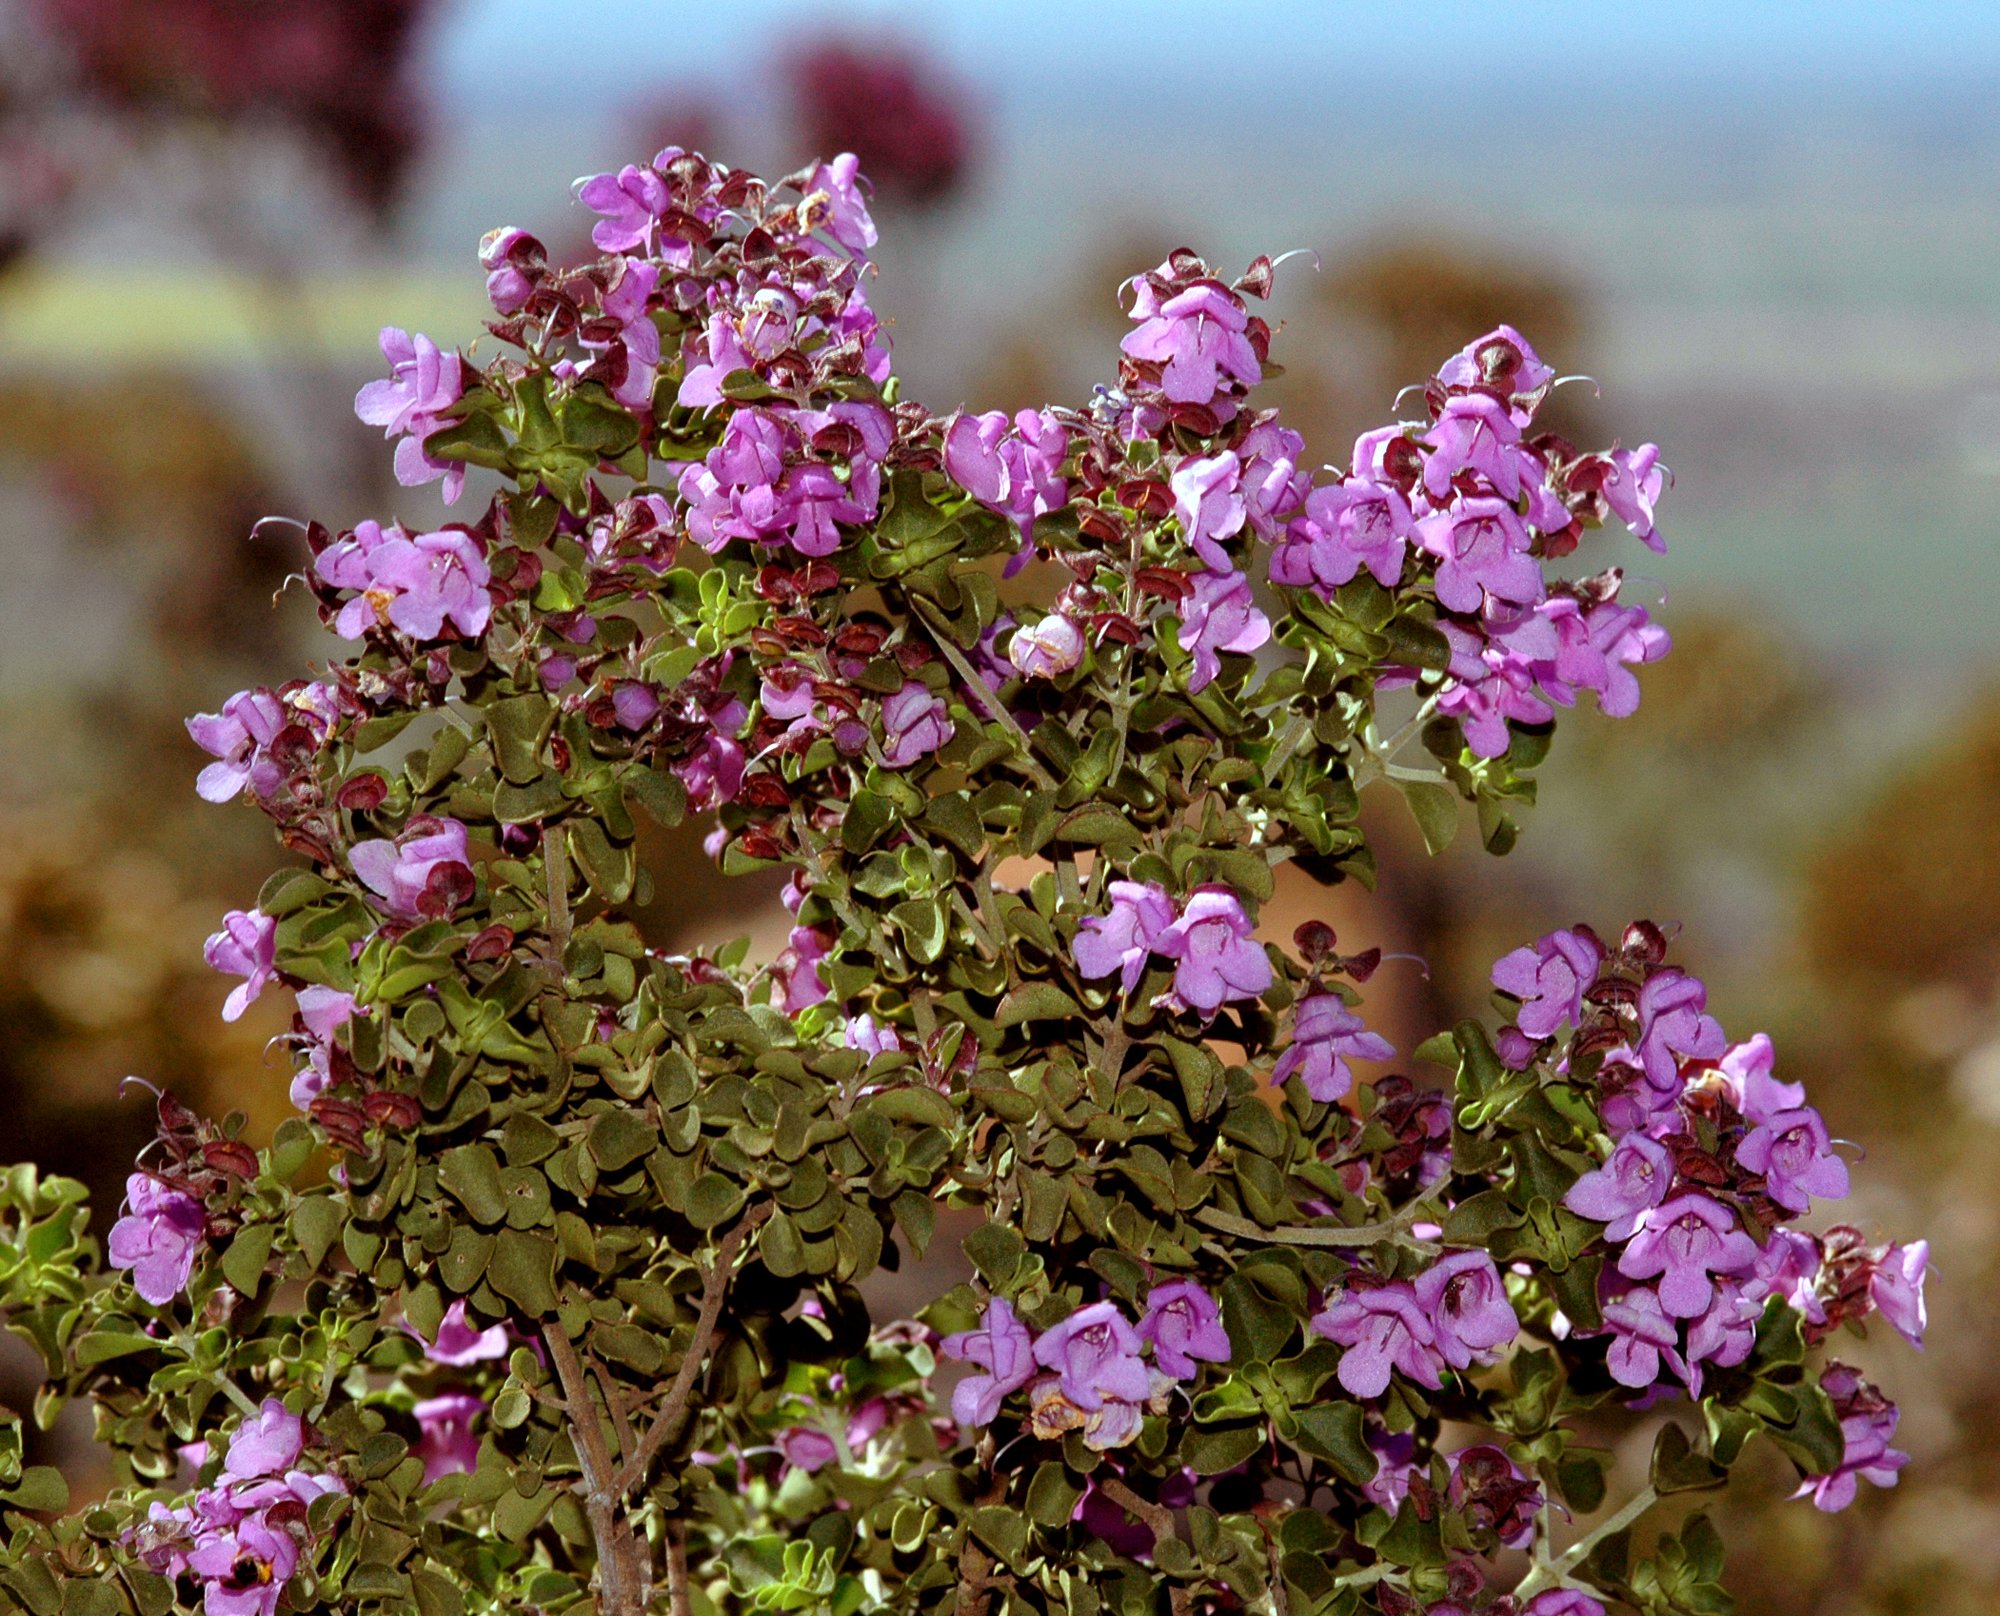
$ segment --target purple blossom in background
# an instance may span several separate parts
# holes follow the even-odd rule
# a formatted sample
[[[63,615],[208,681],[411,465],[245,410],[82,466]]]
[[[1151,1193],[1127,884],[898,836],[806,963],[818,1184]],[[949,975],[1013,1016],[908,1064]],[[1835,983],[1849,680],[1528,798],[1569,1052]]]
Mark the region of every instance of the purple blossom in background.
[[[1679,1335],[1675,1322],[1667,1316],[1653,1288],[1635,1285],[1618,1294],[1605,1297],[1601,1314],[1607,1331],[1614,1336],[1607,1359],[1610,1374],[1619,1384],[1635,1389],[1645,1389],[1658,1381],[1662,1357],[1685,1379],[1686,1369],[1678,1354]]]
[[[355,396],[355,414],[364,424],[383,427],[385,437],[403,437],[394,454],[397,479],[403,486],[419,486],[443,477],[445,502],[455,502],[463,488],[466,472],[464,463],[431,460],[423,451],[423,440],[447,424],[445,416],[459,401],[463,388],[461,361],[456,353],[443,353],[428,337],[387,326],[379,334],[379,348],[391,367],[391,376],[365,384]]]
[[[467,1318],[467,1303],[461,1298],[452,1302],[441,1318],[435,1340],[425,1343],[427,1357],[434,1363],[455,1367],[505,1358],[510,1350],[508,1332],[504,1324],[497,1323],[482,1330],[474,1330]]]
[[[1128,995],[1137,987],[1150,954],[1156,951],[1159,938],[1175,921],[1174,903],[1157,884],[1115,880],[1107,886],[1112,908],[1106,915],[1087,917],[1082,921],[1073,944],[1073,958],[1082,975],[1093,978],[1119,973],[1123,992]]]
[[[1413,1281],[1414,1298],[1428,1316],[1435,1350],[1451,1368],[1463,1370],[1487,1353],[1512,1341],[1520,1327],[1493,1259],[1485,1251],[1460,1251],[1443,1257]]]
[[[1545,589],[1541,566],[1528,552],[1530,540],[1527,530],[1510,502],[1494,497],[1472,497],[1416,521],[1414,532],[1419,545],[1439,559],[1434,582],[1438,601],[1452,612],[1478,613],[1487,598],[1513,605],[1533,605],[1542,599]]]
[[[1146,1296],[1146,1311],[1138,1327],[1139,1336],[1153,1345],[1155,1361],[1161,1370],[1181,1381],[1193,1378],[1198,1372],[1197,1360],[1219,1363],[1228,1361],[1232,1347],[1215,1300],[1200,1285],[1190,1280],[1180,1280],[1153,1287]]]
[[[133,1284],[139,1295],[154,1306],[165,1306],[185,1289],[206,1233],[206,1217],[201,1203],[188,1194],[164,1184],[147,1174],[134,1172],[127,1177],[127,1211],[110,1229],[105,1250],[112,1268],[131,1271]]]
[[[416,1402],[411,1412],[419,1427],[419,1439],[412,1451],[424,1464],[423,1481],[427,1485],[449,1474],[472,1472],[477,1467],[479,1440],[473,1429],[473,1421],[489,1407],[484,1399],[467,1392],[449,1392]]]
[[[1735,1155],[1739,1165],[1764,1177],[1766,1193],[1779,1205],[1798,1214],[1808,1210],[1812,1196],[1828,1199],[1844,1198],[1850,1188],[1847,1164],[1834,1154],[1824,1122],[1815,1108],[1804,1107],[1777,1113],[1750,1129],[1737,1145]]]
[[[786,1465],[811,1474],[838,1458],[838,1446],[830,1434],[808,1426],[793,1426],[775,1434],[774,1443]]]
[[[1373,1399],[1387,1390],[1393,1369],[1426,1388],[1437,1390],[1442,1382],[1432,1347],[1434,1336],[1430,1319],[1411,1286],[1400,1281],[1380,1288],[1342,1290],[1310,1321],[1314,1331],[1347,1349],[1337,1367],[1338,1382],[1353,1396]]]
[[[1869,1297],[1878,1313],[1913,1345],[1921,1351],[1927,1322],[1924,1288],[1929,1256],[1928,1241],[1889,1246],[1874,1265],[1869,1282]]]
[[[1034,1360],[1059,1375],[1062,1395],[1077,1408],[1091,1413],[1103,1407],[1107,1399],[1139,1405],[1150,1397],[1153,1384],[1139,1355],[1142,1343],[1139,1335],[1113,1302],[1089,1304],[1039,1336],[1034,1345]]]
[[[1035,623],[1016,629],[1008,645],[1008,660],[1022,676],[1030,678],[1054,678],[1071,671],[1081,662],[1085,644],[1082,632],[1072,620],[1057,613],[1050,613]]]
[[[1889,1446],[1899,1420],[1898,1408],[1848,1366],[1829,1362],[1821,1377],[1821,1387],[1833,1401],[1845,1444],[1841,1462],[1831,1474],[1808,1477],[1796,1496],[1811,1496],[1816,1508],[1826,1512],[1842,1511],[1855,1500],[1862,1479],[1882,1488],[1893,1487],[1909,1456]]]
[[[1552,1036],[1562,1023],[1580,1024],[1584,995],[1595,980],[1605,955],[1595,936],[1582,929],[1561,929],[1541,937],[1534,945],[1515,949],[1496,963],[1492,975],[1493,986],[1523,1001],[1515,1019],[1525,1035],[1538,1041]]]
[[[1225,885],[1210,883],[1197,886],[1182,906],[1178,918],[1156,936],[1153,951],[1176,961],[1174,992],[1184,1004],[1210,1016],[1226,1001],[1258,997],[1270,987],[1273,974],[1268,956],[1252,936],[1253,928],[1236,893]]]
[[[248,911],[230,911],[224,916],[221,929],[205,939],[203,954],[205,962],[215,971],[242,976],[245,980],[229,993],[221,1013],[225,1022],[236,1022],[275,977],[275,946],[276,920],[255,909]]]
[[[675,772],[687,790],[690,808],[711,808],[733,799],[741,786],[745,770],[745,757],[742,746],[725,735],[710,734],[695,754],[673,765]]]
[[[1226,450],[1212,457],[1187,459],[1173,473],[1169,483],[1176,500],[1175,514],[1185,540],[1212,573],[1227,574],[1234,570],[1234,562],[1220,542],[1241,532],[1246,522],[1246,506],[1241,490],[1242,466],[1235,453]]]
[[[1262,368],[1247,334],[1248,316],[1240,300],[1215,282],[1201,281],[1162,302],[1142,279],[1132,315],[1143,322],[1121,342],[1121,350],[1130,358],[1161,364],[1161,387],[1168,401],[1212,405],[1226,377],[1248,389],[1262,379]],[[1171,264],[1162,264],[1156,272],[1163,276],[1172,274]]]
[[[950,741],[956,731],[943,700],[919,680],[906,682],[899,690],[883,699],[881,710],[884,734],[884,762],[889,768],[908,768]]]
[[[1714,1296],[1713,1275],[1740,1275],[1751,1271],[1759,1255],[1757,1244],[1737,1226],[1735,1214],[1703,1193],[1682,1193],[1648,1213],[1618,1259],[1619,1272],[1632,1279],[1659,1278],[1658,1292],[1661,1305],[1671,1318],[1695,1318],[1707,1310]]]
[[[304,1448],[303,1421],[276,1398],[266,1398],[255,1416],[246,1417],[231,1435],[223,1470],[229,1476],[242,1481],[277,1475],[295,1466]]]
[[[1395,1049],[1387,1040],[1366,1028],[1357,1014],[1335,993],[1315,991],[1303,996],[1296,1006],[1292,1042],[1273,1066],[1272,1083],[1282,1085],[1295,1071],[1300,1074],[1307,1093],[1314,1101],[1333,1102],[1345,1096],[1352,1089],[1353,1075],[1346,1063],[1348,1059],[1386,1060],[1394,1057]]]
[[[1193,657],[1193,669],[1187,685],[1190,695],[1201,691],[1220,673],[1220,653],[1249,654],[1269,641],[1272,627],[1264,614],[1256,607],[1248,579],[1240,573],[1205,572],[1195,579],[1192,594],[1181,606],[1180,646]]]
[[[475,891],[465,825],[454,819],[418,814],[394,840],[378,838],[357,843],[350,851],[350,863],[356,876],[374,893],[388,914],[407,920],[446,918]]]
[[[861,191],[860,160],[853,152],[843,152],[830,163],[820,163],[813,172],[802,210],[812,221],[808,228],[822,229],[850,253],[859,256],[878,243],[878,233]]]
[[[1564,1196],[1563,1205],[1580,1216],[1606,1224],[1605,1238],[1615,1242],[1629,1239],[1646,1213],[1664,1202],[1675,1177],[1671,1157],[1665,1146],[1641,1133],[1631,1133],[1620,1140],[1603,1166],[1581,1175]]]
[[[955,1386],[952,1401],[953,1415],[964,1427],[982,1427],[992,1422],[1006,1396],[1026,1384],[1033,1374],[1035,1357],[1031,1334],[1005,1299],[996,1297],[987,1302],[980,1329],[948,1335],[939,1346],[944,1357],[976,1365],[983,1373],[968,1375]]]

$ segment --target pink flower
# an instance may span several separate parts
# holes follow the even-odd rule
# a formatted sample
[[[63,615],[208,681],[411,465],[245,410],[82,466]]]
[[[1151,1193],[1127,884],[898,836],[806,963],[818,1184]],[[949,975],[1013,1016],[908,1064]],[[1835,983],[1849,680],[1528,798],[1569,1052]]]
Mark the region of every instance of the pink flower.
[[[1387,1390],[1393,1369],[1426,1388],[1438,1389],[1442,1383],[1432,1346],[1434,1338],[1430,1320],[1409,1284],[1398,1282],[1377,1288],[1341,1290],[1311,1321],[1311,1328],[1327,1339],[1346,1348],[1335,1370],[1340,1385],[1356,1398],[1373,1399]]]
[[[809,229],[823,229],[848,251],[858,256],[878,243],[878,234],[861,189],[867,184],[859,172],[859,158],[852,152],[838,154],[831,164],[819,163],[810,179],[807,197],[801,205],[801,214]]]
[[[482,1330],[474,1330],[467,1318],[467,1305],[463,1298],[451,1303],[441,1318],[435,1339],[425,1343],[426,1355],[431,1362],[454,1367],[505,1358],[509,1351],[509,1336],[505,1325],[497,1323]],[[406,1322],[404,1327],[415,1332]]]
[[[1085,917],[1071,946],[1077,968],[1086,978],[1119,974],[1122,992],[1129,995],[1137,986],[1149,955],[1156,950],[1159,938],[1175,920],[1173,901],[1157,884],[1115,880],[1107,888],[1112,907],[1106,915]]]
[[[1246,521],[1246,505],[1241,491],[1242,467],[1236,454],[1226,450],[1214,457],[1187,459],[1173,473],[1169,483],[1176,500],[1175,514],[1184,539],[1213,573],[1232,573],[1234,563],[1220,543],[1242,531]]]
[[[275,920],[256,909],[249,911],[231,911],[224,916],[222,928],[207,938],[204,945],[204,959],[211,968],[224,973],[241,975],[245,980],[232,990],[225,1002],[222,1015],[225,1022],[235,1022],[275,977]]]
[[[1928,1317],[1923,1293],[1929,1255],[1928,1242],[1920,1240],[1909,1244],[1888,1246],[1876,1261],[1870,1275],[1869,1296],[1878,1314],[1921,1351]]]
[[[1222,884],[1197,885],[1183,906],[1176,921],[1157,936],[1153,951],[1177,961],[1174,990],[1182,1002],[1210,1016],[1225,1002],[1258,997],[1270,987],[1273,974],[1268,956],[1252,936],[1253,928],[1236,893]]]
[[[1216,282],[1203,280],[1159,303],[1144,286],[1133,315],[1144,322],[1122,340],[1121,350],[1131,358],[1161,364],[1161,388],[1170,402],[1212,404],[1227,379],[1248,388],[1262,380],[1261,366],[1247,334],[1248,315],[1240,299]],[[1170,275],[1172,266],[1163,264],[1157,274]]]
[[[1316,1101],[1332,1102],[1346,1095],[1352,1087],[1353,1075],[1345,1062],[1350,1058],[1381,1060],[1393,1058],[1395,1051],[1385,1038],[1368,1030],[1354,1011],[1335,993],[1316,991],[1305,995],[1295,1008],[1293,1042],[1273,1067],[1272,1082],[1281,1086],[1294,1071],[1301,1073],[1307,1094]]]
[[[1534,1040],[1547,1039],[1566,1021],[1574,1026],[1580,1023],[1584,995],[1595,981],[1604,959],[1603,947],[1590,931],[1580,928],[1560,929],[1506,955],[1495,965],[1491,976],[1494,986],[1522,1001],[1516,1020],[1522,1032]]]
[[[980,1329],[945,1336],[939,1349],[944,1357],[973,1364],[983,1372],[967,1376],[953,1389],[953,1416],[964,1426],[977,1428],[991,1423],[1007,1395],[1025,1385],[1034,1371],[1033,1337],[1005,1299],[996,1297],[987,1302]]]
[[[956,731],[943,701],[921,682],[912,680],[883,700],[881,709],[884,734],[883,763],[896,770],[909,767],[950,741]]]
[[[355,844],[350,853],[351,868],[391,915],[410,920],[447,918],[475,892],[476,883],[470,864],[465,825],[453,819],[422,815],[412,818],[397,838],[368,840]]]
[[[406,486],[418,486],[444,477],[446,502],[457,500],[467,471],[463,463],[434,461],[423,452],[423,440],[446,424],[445,414],[456,405],[462,394],[462,365],[457,353],[442,353],[435,344],[421,334],[413,336],[400,328],[384,327],[379,336],[380,350],[391,366],[391,377],[367,383],[355,396],[355,413],[363,423],[383,427],[385,437],[403,436],[394,457],[398,481]]]
[[[420,1437],[413,1451],[424,1463],[423,1483],[428,1484],[452,1473],[471,1473],[477,1466],[479,1441],[472,1422],[489,1407],[485,1400],[468,1392],[448,1392],[416,1403],[411,1412],[419,1427]]]
[[[1206,572],[1196,578],[1191,596],[1182,604],[1179,643],[1193,657],[1193,668],[1186,687],[1190,694],[1198,693],[1216,678],[1221,669],[1220,653],[1247,654],[1266,644],[1272,632],[1268,618],[1255,606],[1248,579],[1239,573]]]
[[[114,1223],[107,1238],[107,1256],[112,1267],[131,1271],[134,1288],[143,1299],[157,1307],[168,1304],[186,1287],[206,1233],[206,1217],[200,1201],[144,1173],[132,1173],[127,1180],[127,1213]]]

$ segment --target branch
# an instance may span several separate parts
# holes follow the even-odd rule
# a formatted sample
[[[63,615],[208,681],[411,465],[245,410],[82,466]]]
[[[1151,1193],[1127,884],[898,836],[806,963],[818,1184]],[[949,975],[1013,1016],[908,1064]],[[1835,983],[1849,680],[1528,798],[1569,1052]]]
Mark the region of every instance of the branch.
[[[1516,1600],[1523,1602],[1543,1588],[1565,1582],[1570,1572],[1583,1562],[1602,1541],[1628,1528],[1658,1501],[1659,1496],[1650,1483],[1623,1507],[1580,1539],[1556,1559],[1536,1564],[1515,1591]]]
[[[598,1579],[602,1616],[642,1616],[650,1597],[650,1569],[642,1560],[638,1542],[619,1510],[619,1490],[613,1484],[612,1461],[583,1370],[571,1341],[557,1320],[543,1326],[543,1336],[564,1391],[566,1413],[584,1475],[584,1508],[598,1552]]]
[[[1153,1534],[1156,1545],[1176,1536],[1175,1516],[1165,1506],[1143,1499],[1117,1477],[1108,1477],[1098,1482],[1098,1490],[1114,1503],[1145,1523]]]
[[[1411,1207],[1383,1222],[1353,1226],[1310,1225],[1267,1229],[1249,1219],[1215,1208],[1203,1208],[1193,1214],[1195,1221],[1216,1230],[1267,1243],[1311,1247],[1347,1248],[1371,1245],[1384,1240],[1397,1240],[1428,1250],[1432,1243],[1416,1241],[1407,1232],[1423,1216],[1424,1207]]]
[[[712,1341],[733,1273],[736,1257],[746,1239],[772,1212],[769,1204],[751,1211],[722,1239],[714,1261],[704,1277],[703,1293],[694,1334],[665,1399],[635,1451],[612,1479],[612,1491],[622,1497],[643,1481],[654,1458],[678,1434],[687,1414],[689,1400]]]

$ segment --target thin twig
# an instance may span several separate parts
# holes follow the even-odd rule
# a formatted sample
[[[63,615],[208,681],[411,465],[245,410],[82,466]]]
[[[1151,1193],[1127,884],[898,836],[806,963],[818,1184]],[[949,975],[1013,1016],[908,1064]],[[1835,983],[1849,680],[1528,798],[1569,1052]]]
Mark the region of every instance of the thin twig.
[[[583,1499],[586,1516],[597,1548],[600,1607],[604,1616],[642,1616],[650,1594],[650,1575],[642,1561],[639,1544],[619,1509],[620,1490],[614,1486],[613,1465],[600,1419],[574,1347],[559,1321],[549,1321],[542,1334],[564,1391],[567,1416],[584,1476]]]
[[[1349,1226],[1294,1226],[1268,1229],[1246,1218],[1212,1207],[1194,1212],[1194,1220],[1216,1230],[1272,1244],[1340,1248],[1367,1246],[1387,1239],[1404,1241],[1427,1248],[1432,1243],[1412,1241],[1407,1230],[1422,1218],[1422,1208],[1410,1208],[1390,1219],[1378,1223]]]
[[[723,1238],[713,1262],[705,1274],[701,1304],[693,1337],[665,1398],[636,1449],[613,1478],[613,1491],[622,1497],[642,1482],[661,1449],[677,1436],[685,1420],[694,1386],[713,1340],[719,1317],[734,1271],[735,1260],[745,1240],[773,1209],[767,1204],[750,1212]]]
[[[666,1522],[666,1550],[667,1578],[671,1616],[693,1616],[687,1555],[685,1523],[677,1517]]]
[[[1659,1495],[1650,1483],[1620,1510],[1593,1529],[1554,1560],[1536,1564],[1515,1591],[1517,1601],[1524,1602],[1545,1587],[1567,1581],[1570,1572],[1583,1562],[1601,1542],[1632,1525],[1658,1501]]]
[[[1176,1536],[1175,1516],[1164,1506],[1141,1497],[1116,1476],[1098,1480],[1097,1487],[1105,1497],[1145,1523],[1153,1534],[1156,1545]]]

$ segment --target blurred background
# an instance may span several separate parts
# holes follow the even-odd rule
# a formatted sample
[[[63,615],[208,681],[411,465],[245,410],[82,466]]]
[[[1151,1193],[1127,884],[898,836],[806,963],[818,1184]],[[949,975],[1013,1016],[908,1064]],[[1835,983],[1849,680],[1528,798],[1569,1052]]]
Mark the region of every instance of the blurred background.
[[[1835,1520],[1783,1499],[1785,1468],[1773,1459],[1724,1510],[1744,1608],[1787,1615],[2000,1609],[2000,1355],[1992,1351],[2000,1244],[2000,17],[1969,5],[1381,6],[1157,3],[566,5],[554,0],[0,0],[0,1161],[29,1157],[92,1182],[104,1227],[151,1114],[130,1073],[268,1129],[286,1109],[273,999],[229,1027],[199,946],[224,909],[248,905],[273,856],[260,815],[200,805],[182,717],[328,652],[302,595],[280,591],[300,552],[248,534],[259,516],[435,516],[435,488],[406,493],[350,407],[384,323],[467,343],[485,313],[474,247],[487,227],[524,225],[562,254],[589,250],[571,179],[682,142],[775,176],[812,154],[856,149],[878,188],[879,288],[909,391],[939,410],[1077,399],[1116,371],[1117,282],[1183,242],[1233,271],[1259,251],[1309,250],[1280,270],[1270,396],[1327,462],[1448,353],[1504,318],[1563,371],[1602,379],[1562,393],[1563,429],[1588,441],[1657,439],[1675,472],[1664,559],[1606,540],[1585,560],[1624,563],[1665,606],[1677,653],[1646,673],[1637,717],[1568,719],[1519,850],[1495,861],[1470,836],[1433,861],[1385,814],[1379,895],[1286,891],[1269,921],[1274,936],[1311,914],[1430,963],[1384,967],[1369,1012],[1402,1046],[1480,1005],[1491,959],[1553,924],[1673,923],[1734,1037],[1768,1029],[1839,1133],[1869,1144],[1848,1220],[1935,1244],[1931,1351],[1848,1348],[1904,1405],[1905,1482]],[[663,848],[659,936],[695,942],[771,927],[768,895],[724,884],[688,840]]]

